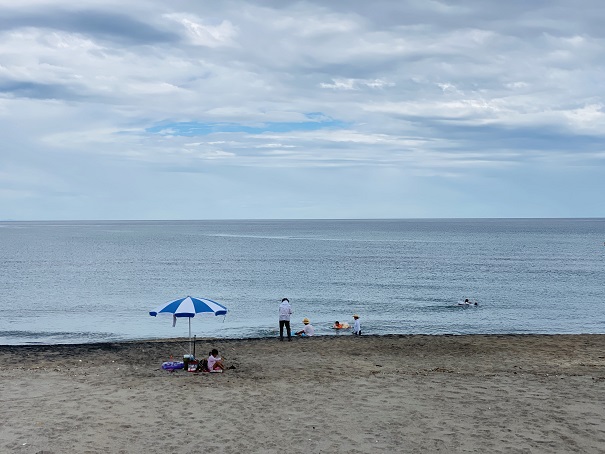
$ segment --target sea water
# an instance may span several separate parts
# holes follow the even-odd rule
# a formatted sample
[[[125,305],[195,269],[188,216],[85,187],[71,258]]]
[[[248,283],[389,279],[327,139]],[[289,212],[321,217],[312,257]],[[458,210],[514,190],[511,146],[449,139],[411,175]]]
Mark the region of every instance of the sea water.
[[[0,222],[0,344],[73,343],[188,336],[188,319],[179,319],[173,328],[171,317],[150,317],[149,311],[170,300],[189,295],[209,298],[229,307],[228,316],[191,318],[192,335],[200,337],[238,338],[276,336],[279,302],[286,296],[293,305],[293,329],[301,329],[304,316],[310,318],[318,335],[349,335],[329,329],[335,320],[352,323],[352,314],[359,314],[364,334],[575,333],[605,333],[605,219],[450,219],[446,220],[317,220],[54,222]],[[479,306],[467,308],[456,305],[467,297]]]

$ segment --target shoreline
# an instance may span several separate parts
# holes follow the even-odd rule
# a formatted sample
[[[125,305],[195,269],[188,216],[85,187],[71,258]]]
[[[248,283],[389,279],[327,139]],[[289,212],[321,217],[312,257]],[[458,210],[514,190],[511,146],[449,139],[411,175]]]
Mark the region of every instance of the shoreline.
[[[601,452],[605,449],[605,334],[589,334],[401,335],[323,336],[280,342],[278,338],[233,339],[197,338],[197,357],[217,347],[229,369],[220,374],[163,371],[160,364],[188,349],[188,338],[73,344],[31,345],[0,345],[0,420],[0,452],[138,453],[189,452],[312,452],[530,452],[534,453]]]
[[[397,338],[420,337],[440,338],[441,337],[454,337],[458,338],[465,337],[542,337],[565,336],[605,336],[605,333],[471,333],[439,333],[435,334],[419,333],[412,333],[400,334],[396,333],[376,334],[363,334],[362,338]],[[122,339],[86,342],[42,343],[44,342],[12,344],[4,344],[0,343],[0,349],[10,347],[80,347],[90,345],[107,345],[147,343],[178,342],[189,342],[189,338],[181,336],[179,337],[147,338]],[[278,334],[273,336],[241,337],[197,337],[197,342],[206,341],[226,342],[249,341],[259,341],[279,338]],[[319,339],[344,338],[352,336],[350,332],[335,334],[317,334],[312,338]],[[292,338],[298,338],[293,333]]]

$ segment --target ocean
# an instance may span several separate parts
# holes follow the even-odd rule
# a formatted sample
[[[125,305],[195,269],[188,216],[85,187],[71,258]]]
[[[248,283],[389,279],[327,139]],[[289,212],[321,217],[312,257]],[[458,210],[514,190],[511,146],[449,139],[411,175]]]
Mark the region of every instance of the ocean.
[[[208,298],[229,307],[227,317],[196,317],[191,320],[192,333],[198,337],[240,338],[277,336],[277,308],[283,296],[289,298],[294,310],[292,328],[301,329],[303,317],[309,317],[318,335],[351,335],[330,329],[335,320],[352,323],[352,314],[359,313],[364,334],[410,334],[605,333],[605,219],[420,219],[416,220],[301,220],[0,222],[0,344],[56,344],[181,337],[188,336],[187,320],[180,319],[173,328],[171,317],[150,317],[149,311],[170,300],[189,295]],[[456,305],[467,297],[480,305],[468,308]]]

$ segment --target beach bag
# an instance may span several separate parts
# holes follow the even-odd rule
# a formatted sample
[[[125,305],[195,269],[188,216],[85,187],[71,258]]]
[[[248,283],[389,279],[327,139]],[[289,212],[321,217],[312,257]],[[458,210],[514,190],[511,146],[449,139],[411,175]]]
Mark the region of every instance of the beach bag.
[[[169,362],[164,362],[162,365],[162,369],[171,371],[174,370],[179,369],[183,369],[184,367],[184,363],[182,362],[168,361]]]

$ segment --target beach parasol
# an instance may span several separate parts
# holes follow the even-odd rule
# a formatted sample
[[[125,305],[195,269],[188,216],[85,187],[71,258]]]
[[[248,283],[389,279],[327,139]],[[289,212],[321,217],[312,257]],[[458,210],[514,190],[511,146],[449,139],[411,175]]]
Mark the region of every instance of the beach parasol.
[[[176,318],[188,317],[189,325],[190,355],[191,353],[191,319],[197,315],[206,315],[213,316],[226,315],[228,311],[226,307],[212,300],[205,298],[200,298],[188,296],[165,303],[153,311],[148,312],[152,316],[156,316],[159,314],[173,315],[173,327],[176,323]]]

